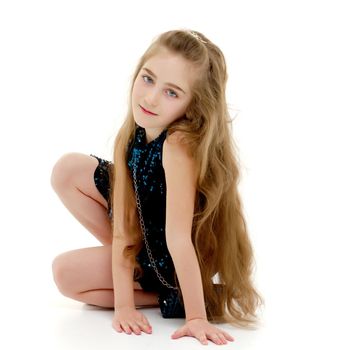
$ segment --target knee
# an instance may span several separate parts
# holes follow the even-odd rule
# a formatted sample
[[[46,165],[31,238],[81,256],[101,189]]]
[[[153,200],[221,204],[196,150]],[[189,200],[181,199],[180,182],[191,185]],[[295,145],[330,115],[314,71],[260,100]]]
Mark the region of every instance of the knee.
[[[71,296],[73,294],[73,287],[71,275],[72,267],[70,266],[69,259],[66,259],[65,253],[59,255],[53,260],[52,265],[52,272],[54,281],[58,289],[63,295],[67,296]]]
[[[74,152],[66,153],[57,160],[52,169],[50,181],[51,181],[51,185],[53,189],[57,191],[61,188],[66,188],[67,184],[72,181],[73,176],[77,166],[77,159],[80,155],[80,153]]]

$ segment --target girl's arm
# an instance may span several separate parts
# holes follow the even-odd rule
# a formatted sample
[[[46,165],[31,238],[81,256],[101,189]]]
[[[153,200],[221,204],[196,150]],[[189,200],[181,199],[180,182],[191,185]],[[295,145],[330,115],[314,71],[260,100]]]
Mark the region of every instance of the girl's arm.
[[[207,319],[205,307],[204,298],[201,275],[198,260],[192,242],[187,240],[175,240],[168,244],[168,248],[173,260],[183,297],[186,317],[186,321],[196,318]]]
[[[126,246],[125,239],[114,236],[112,246],[112,268],[114,292],[114,300],[115,312],[112,324],[114,329],[119,332],[125,332],[128,334],[134,333],[140,335],[142,331],[146,333],[153,333],[150,324],[145,316],[140,311],[136,310],[134,298],[133,276],[134,274],[134,264],[130,258],[125,258],[122,254],[124,247]]]
[[[134,267],[130,259],[126,259],[122,254],[123,250],[126,246],[123,240],[114,236],[112,244],[112,273],[113,277],[114,297],[114,301],[115,311],[119,308],[127,306],[135,308],[134,295],[134,287],[133,283]]]
[[[201,275],[198,260],[191,239],[192,226],[198,173],[194,159],[189,156],[185,146],[177,142],[171,143],[166,139],[163,146],[163,165],[165,173],[167,190],[166,201],[166,239],[168,248],[173,260],[183,296],[186,315],[186,320],[197,318],[202,318],[207,319],[206,314]]]
[[[163,145],[163,165],[165,173],[167,190],[166,207],[166,240],[169,251],[173,259],[176,271],[183,297],[186,316],[186,323],[171,335],[173,340],[185,336],[191,336],[195,337],[203,344],[207,344],[207,339],[210,339],[217,344],[225,344],[227,340],[233,341],[234,339],[231,335],[209,323],[206,313],[201,276],[198,260],[191,240],[192,227],[198,172],[195,162],[188,154],[185,147],[178,143],[172,144],[168,143],[168,139],[166,139]]]

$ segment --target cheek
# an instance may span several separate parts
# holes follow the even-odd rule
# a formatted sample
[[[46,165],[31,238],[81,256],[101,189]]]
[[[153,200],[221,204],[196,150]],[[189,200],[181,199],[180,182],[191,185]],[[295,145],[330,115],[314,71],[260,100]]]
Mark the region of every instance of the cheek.
[[[139,82],[137,81],[135,81],[132,92],[132,97],[135,97],[140,96],[142,88],[141,87]]]
[[[176,110],[174,110],[174,113],[180,116],[184,115],[186,111],[186,106],[185,104],[181,104],[181,105],[176,106]]]
[[[184,106],[168,106],[168,111],[170,119],[174,120],[179,118],[183,116],[185,114],[185,110]]]

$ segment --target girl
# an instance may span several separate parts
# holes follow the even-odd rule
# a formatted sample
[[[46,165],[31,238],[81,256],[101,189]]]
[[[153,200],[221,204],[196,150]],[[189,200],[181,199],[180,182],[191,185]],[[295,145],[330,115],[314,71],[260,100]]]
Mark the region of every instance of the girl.
[[[187,30],[176,30],[163,33],[153,41],[138,63],[132,81],[128,112],[114,142],[114,164],[91,154],[69,153],[61,157],[54,166],[51,179],[52,185],[64,204],[81,223],[96,236],[103,246],[70,251],[56,257],[53,263],[54,280],[61,292],[66,296],[85,303],[114,308],[113,326],[116,331],[131,334],[151,333],[151,327],[147,319],[135,306],[159,306],[164,318],[185,318],[185,324],[172,335],[173,339],[185,336],[194,336],[203,344],[210,340],[216,344],[223,344],[235,340],[229,334],[211,324],[225,322],[238,326],[247,327],[257,323],[256,309],[264,301],[252,285],[253,251],[248,235],[238,190],[239,170],[235,149],[229,127],[230,120],[225,97],[225,89],[227,78],[225,59],[219,48],[201,33]],[[212,283],[216,274],[220,283]]]

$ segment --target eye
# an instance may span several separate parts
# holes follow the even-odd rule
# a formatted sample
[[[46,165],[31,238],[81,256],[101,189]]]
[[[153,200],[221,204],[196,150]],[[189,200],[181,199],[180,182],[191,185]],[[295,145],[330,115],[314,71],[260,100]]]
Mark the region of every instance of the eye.
[[[151,79],[150,77],[146,75],[142,75],[142,78],[147,84],[148,80],[148,79],[152,81],[152,77]],[[146,81],[145,79],[146,77]]]
[[[178,97],[178,96],[175,91],[171,90],[167,90],[170,92],[174,94],[175,95],[170,95],[168,96],[174,97]]]

